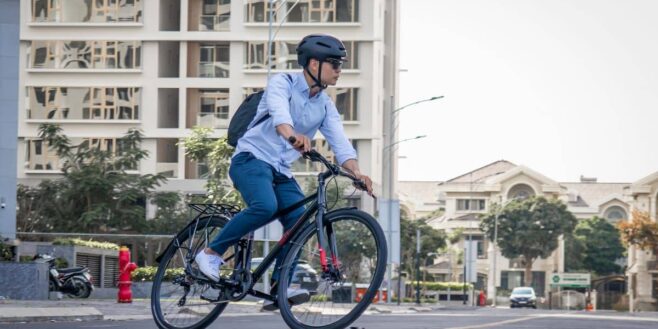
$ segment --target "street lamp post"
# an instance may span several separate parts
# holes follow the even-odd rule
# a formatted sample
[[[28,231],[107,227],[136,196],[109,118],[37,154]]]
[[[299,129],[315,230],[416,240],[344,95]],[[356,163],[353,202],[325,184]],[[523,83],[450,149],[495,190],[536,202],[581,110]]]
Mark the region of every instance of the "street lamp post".
[[[502,197],[501,195],[499,206],[496,212],[494,219],[494,228],[493,249],[493,253],[492,260],[493,264],[492,267],[493,271],[492,275],[493,279],[493,295],[492,308],[497,306],[496,298],[497,290],[497,280],[496,282],[497,276],[497,244],[498,226],[498,222],[501,213],[504,207],[510,202],[514,200],[514,199],[507,200],[506,202],[502,202]]]
[[[391,289],[392,269],[393,265],[392,258],[393,252],[392,248],[393,242],[393,235],[392,231],[393,219],[393,208],[392,204],[393,198],[393,171],[394,151],[393,146],[406,141],[427,137],[423,135],[398,141],[395,141],[395,123],[396,113],[406,108],[420,103],[437,100],[444,96],[435,96],[430,98],[417,101],[395,109],[394,96],[390,96],[390,108],[389,123],[386,135],[386,143],[383,149],[382,155],[386,166],[386,190],[388,217],[388,242],[389,242],[387,266],[387,302],[390,303],[392,298]],[[399,275],[398,280],[401,279]]]
[[[420,298],[420,251],[421,247],[420,234],[420,230],[418,227],[416,230],[416,285],[416,303],[417,305],[421,305]]]

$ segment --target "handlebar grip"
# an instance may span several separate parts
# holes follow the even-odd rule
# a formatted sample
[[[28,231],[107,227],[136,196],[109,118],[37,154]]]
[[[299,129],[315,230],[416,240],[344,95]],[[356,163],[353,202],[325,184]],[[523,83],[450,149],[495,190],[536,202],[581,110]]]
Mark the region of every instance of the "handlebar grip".
[[[364,181],[360,180],[355,180],[354,183],[355,186],[360,189],[364,191],[367,191],[367,187]]]

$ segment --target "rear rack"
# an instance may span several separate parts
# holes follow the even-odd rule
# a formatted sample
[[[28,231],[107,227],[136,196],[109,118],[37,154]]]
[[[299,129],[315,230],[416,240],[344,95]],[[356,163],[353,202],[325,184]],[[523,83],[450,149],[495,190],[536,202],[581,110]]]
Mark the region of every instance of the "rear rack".
[[[210,215],[221,214],[226,216],[231,217],[240,212],[241,210],[240,208],[234,205],[226,204],[217,204],[195,203],[191,203],[187,205],[191,209],[198,212],[197,217],[204,215]]]

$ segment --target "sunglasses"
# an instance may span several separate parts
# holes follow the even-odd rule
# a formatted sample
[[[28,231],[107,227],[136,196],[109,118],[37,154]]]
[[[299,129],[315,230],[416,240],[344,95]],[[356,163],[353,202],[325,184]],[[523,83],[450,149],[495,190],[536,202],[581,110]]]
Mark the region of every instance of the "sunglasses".
[[[333,70],[337,70],[341,68],[344,62],[341,60],[332,58],[328,58],[327,60],[326,58],[326,62],[332,65]]]

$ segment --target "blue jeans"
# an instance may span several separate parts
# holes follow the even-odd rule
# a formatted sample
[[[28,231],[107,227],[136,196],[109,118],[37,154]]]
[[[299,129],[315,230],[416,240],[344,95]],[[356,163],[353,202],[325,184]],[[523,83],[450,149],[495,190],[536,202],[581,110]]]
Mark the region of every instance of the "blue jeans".
[[[290,178],[278,172],[267,163],[254,157],[251,153],[243,152],[233,157],[229,171],[229,175],[235,187],[241,194],[248,207],[232,218],[208,247],[221,255],[248,233],[264,226],[275,219],[271,217],[279,210],[288,207],[304,198],[304,194],[294,178]],[[299,207],[279,219],[286,232],[304,212],[304,207]],[[278,270],[283,260],[284,251],[277,259],[272,279],[274,282],[278,277]]]

